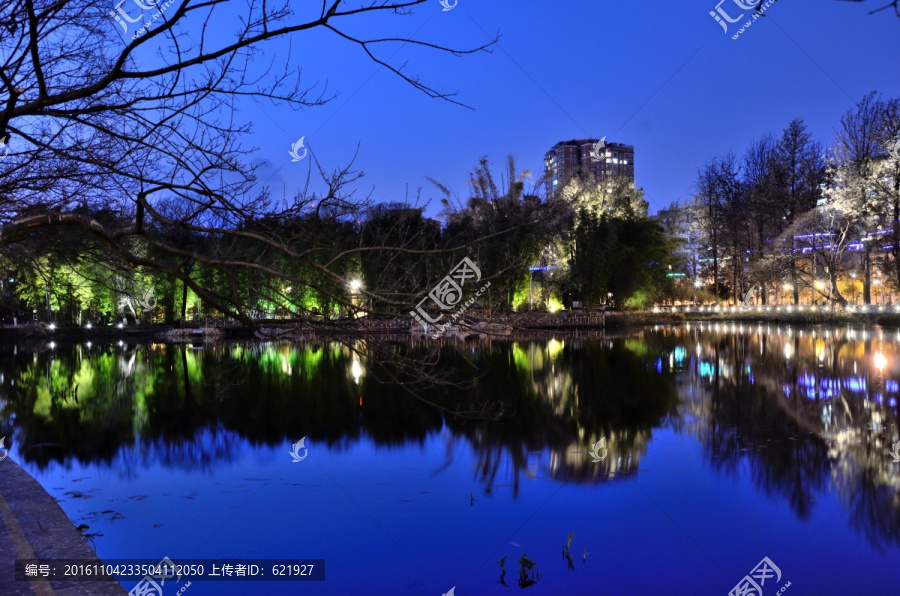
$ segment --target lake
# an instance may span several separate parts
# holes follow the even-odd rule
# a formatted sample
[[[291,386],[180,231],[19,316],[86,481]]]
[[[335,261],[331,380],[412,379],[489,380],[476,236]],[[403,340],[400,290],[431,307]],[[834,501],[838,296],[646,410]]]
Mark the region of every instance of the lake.
[[[153,343],[0,345],[0,435],[6,435],[10,455],[56,499],[76,525],[80,523],[103,559],[325,559],[324,582],[192,582],[184,594],[435,594],[505,594],[527,588],[529,594],[727,594],[737,587],[749,595],[754,581],[764,594],[896,594],[900,565],[900,462],[889,452],[899,440],[900,334],[897,329],[695,324],[644,328],[613,335],[512,341],[482,340],[438,347],[429,341],[364,344],[222,343],[199,348]],[[165,596],[181,588],[168,581]]]

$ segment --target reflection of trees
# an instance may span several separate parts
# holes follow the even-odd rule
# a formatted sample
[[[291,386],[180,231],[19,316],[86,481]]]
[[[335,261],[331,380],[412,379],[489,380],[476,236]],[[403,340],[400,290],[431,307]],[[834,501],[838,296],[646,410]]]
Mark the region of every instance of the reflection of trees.
[[[478,473],[489,494],[501,474],[509,474],[517,494],[522,477],[542,472],[565,481],[592,481],[634,471],[650,437],[649,430],[673,409],[674,395],[669,379],[647,374],[644,360],[620,342],[608,349],[597,343],[565,349],[560,342],[511,343],[494,341],[470,355],[443,347],[436,374],[465,370],[484,372],[471,387],[446,386],[422,392],[422,400],[414,399],[396,386],[359,381],[363,364],[347,349],[334,344],[237,343],[194,350],[189,347],[157,344],[95,347],[69,346],[34,353],[31,358],[3,362],[3,372],[16,383],[3,385],[10,397],[4,413],[16,415],[16,439],[24,448],[25,459],[42,467],[52,460],[101,461],[124,472],[152,463],[184,469],[204,469],[215,460],[230,460],[234,455],[229,446],[244,440],[257,444],[275,445],[306,436],[338,448],[365,435],[381,446],[423,441],[447,424],[453,434],[472,443],[478,463]],[[444,411],[471,411],[499,401],[509,415],[497,420],[446,417]],[[610,456],[597,464],[585,453],[592,443],[605,435]],[[54,402],[50,395],[78,383],[79,401]]]
[[[680,330],[674,339],[694,354],[688,371],[678,379],[689,428],[703,440],[711,466],[737,477],[740,465],[749,464],[753,481],[769,495],[782,496],[802,520],[810,516],[814,492],[826,490],[829,478],[839,497],[849,509],[851,522],[875,546],[900,543],[900,466],[892,467],[886,450],[896,433],[896,411],[886,402],[897,397],[897,387],[884,379],[897,379],[899,368],[897,345],[877,340],[878,333],[833,329],[793,331],[787,329],[709,325],[706,329]],[[893,365],[883,374],[873,367],[873,354],[882,351]]]
[[[487,341],[471,354],[443,345],[435,374],[473,370],[479,378],[469,386],[442,385],[413,398],[399,387],[372,382],[361,370],[369,365],[338,344],[234,343],[193,350],[189,347],[154,344],[136,346],[0,348],[0,430],[28,461],[44,468],[51,461],[99,462],[126,475],[152,464],[188,470],[207,469],[219,461],[231,461],[243,441],[274,446],[306,436],[339,449],[366,436],[381,447],[420,442],[447,428],[447,459],[434,473],[450,466],[457,442],[466,441],[475,453],[477,476],[488,494],[505,482],[517,496],[523,479],[542,474],[561,482],[595,482],[636,472],[654,428],[665,425],[698,435],[712,468],[737,478],[748,465],[752,481],[767,495],[786,500],[801,519],[809,518],[815,492],[827,490],[829,480],[848,509],[853,526],[879,547],[900,545],[900,464],[893,463],[886,450],[900,439],[895,399],[900,398],[900,350],[877,334],[840,330],[795,331],[730,326],[700,330],[692,329],[646,330],[611,339],[518,342]],[[499,401],[508,415],[498,420],[455,418],[445,412],[472,411]],[[595,463],[586,450],[604,436],[609,455]],[[434,347],[405,343],[396,347],[407,356]],[[883,371],[875,368],[873,353],[884,353]],[[78,402],[70,396],[78,385]]]
[[[476,454],[478,476],[490,495],[501,471],[511,470],[513,494],[518,495],[522,476],[535,476],[539,471],[565,482],[600,481],[608,476],[635,473],[650,436],[650,430],[675,408],[675,393],[669,376],[647,374],[647,362],[617,341],[606,346],[599,342],[588,342],[567,348],[559,341],[504,344],[494,343],[492,348],[481,351],[476,361],[479,370],[489,371],[467,394],[466,399],[475,402],[501,398],[510,416],[501,420],[454,425],[454,429],[468,438]],[[595,463],[586,452],[591,444],[603,437],[607,437],[608,457]],[[528,456],[540,451],[541,457]]]

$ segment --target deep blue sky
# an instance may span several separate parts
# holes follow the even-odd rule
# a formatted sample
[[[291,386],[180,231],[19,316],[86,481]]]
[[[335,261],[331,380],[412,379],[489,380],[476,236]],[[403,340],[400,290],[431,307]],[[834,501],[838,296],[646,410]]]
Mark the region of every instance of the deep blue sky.
[[[266,162],[260,174],[280,196],[282,187],[292,194],[305,179],[310,158],[292,164],[287,151],[301,135],[328,170],[347,162],[360,144],[357,167],[367,173],[360,188],[378,201],[404,201],[407,182],[411,201],[420,186],[425,198],[439,196],[425,176],[435,177],[465,200],[467,175],[481,155],[488,155],[499,170],[508,154],[514,154],[520,168],[540,172],[544,152],[557,141],[592,135],[635,145],[635,181],[644,188],[653,212],[691,194],[698,166],[729,149],[741,154],[750,142],[768,131],[779,134],[792,118],[803,117],[818,139],[829,145],[842,114],[871,89],[900,97],[900,21],[889,11],[869,16],[880,0],[857,3],[828,0],[778,1],[735,41],[710,16],[717,0],[678,2],[459,0],[457,8],[444,13],[438,0],[418,7],[413,16],[360,20],[354,28],[369,35],[398,34],[463,48],[483,43],[499,28],[502,38],[491,54],[457,57],[407,45],[382,46],[380,55],[420,75],[427,83],[443,91],[455,91],[474,111],[423,95],[386,70],[369,61],[359,48],[325,31],[294,37],[291,63],[303,66],[305,80],[328,79],[329,89],[341,93],[331,104],[298,112],[268,104],[244,108],[244,115],[254,123],[255,157]],[[740,12],[731,0],[721,4],[734,17]],[[440,208],[435,200],[427,211],[433,216]]]

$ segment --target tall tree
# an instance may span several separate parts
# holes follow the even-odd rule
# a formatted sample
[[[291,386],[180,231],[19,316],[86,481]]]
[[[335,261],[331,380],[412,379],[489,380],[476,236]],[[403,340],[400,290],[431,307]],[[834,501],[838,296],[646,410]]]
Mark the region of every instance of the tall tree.
[[[776,174],[775,172],[776,195],[780,210],[776,214],[776,222],[782,235],[781,241],[784,248],[794,255],[797,248],[795,240],[790,234],[784,234],[802,214],[814,208],[821,193],[825,172],[823,150],[820,143],[814,140],[803,120],[798,118],[791,121],[779,140],[775,149]],[[799,304],[799,289],[795,263],[792,259],[790,269],[794,304]]]
[[[887,214],[886,188],[879,182],[880,172],[879,162],[883,162],[886,156],[885,148],[888,144],[888,135],[883,124],[885,103],[877,92],[869,92],[841,118],[840,127],[831,152],[830,164],[835,182],[832,186],[832,196],[853,212],[859,237],[862,242],[863,299],[866,304],[870,304],[873,266],[873,254],[878,238],[886,225],[891,225],[894,234],[898,234],[896,222],[892,225],[885,221]]]

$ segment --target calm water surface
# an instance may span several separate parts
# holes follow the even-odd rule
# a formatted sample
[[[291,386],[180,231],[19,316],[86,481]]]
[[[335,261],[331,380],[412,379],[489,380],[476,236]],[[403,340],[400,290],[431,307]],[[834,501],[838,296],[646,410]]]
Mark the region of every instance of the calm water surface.
[[[801,328],[693,324],[684,327],[647,329],[616,337],[466,344],[464,351],[442,348],[437,371],[478,379],[470,386],[425,390],[417,400],[401,388],[376,382],[386,371],[338,344],[225,344],[200,350],[164,344],[3,346],[0,361],[0,435],[7,435],[11,455],[55,497],[76,525],[84,523],[101,558],[325,558],[326,581],[302,583],[193,582],[185,595],[294,594],[443,594],[455,586],[455,596],[520,592],[519,563],[524,554],[536,566],[522,582],[530,594],[727,594],[767,556],[782,576],[765,578],[763,594],[773,594],[790,582],[785,594],[898,594],[900,588],[900,466],[888,452],[899,437],[900,335],[896,329]],[[397,343],[393,353],[421,357],[428,347]],[[291,444],[305,436],[308,456],[293,464]],[[587,451],[603,437],[607,451],[599,463]]]

